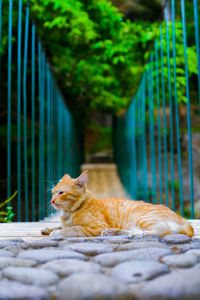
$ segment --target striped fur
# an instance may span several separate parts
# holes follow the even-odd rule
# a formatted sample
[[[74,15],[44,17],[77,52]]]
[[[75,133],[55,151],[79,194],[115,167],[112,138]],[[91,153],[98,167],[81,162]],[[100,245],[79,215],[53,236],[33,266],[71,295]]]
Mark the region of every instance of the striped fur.
[[[70,237],[81,236],[97,236],[103,234],[113,234],[111,235],[127,233],[132,236],[139,233],[163,236],[172,233],[181,233],[193,237],[193,229],[189,223],[182,217],[178,215],[164,205],[155,205],[141,201],[135,201],[131,200],[114,198],[102,199],[95,199],[92,195],[86,188],[87,178],[88,177],[87,170],[76,179],[72,179],[69,175],[65,175],[53,189],[51,202],[54,207],[59,210],[62,210],[61,220],[62,226],[62,230],[56,230],[51,233],[52,237],[59,234]]]

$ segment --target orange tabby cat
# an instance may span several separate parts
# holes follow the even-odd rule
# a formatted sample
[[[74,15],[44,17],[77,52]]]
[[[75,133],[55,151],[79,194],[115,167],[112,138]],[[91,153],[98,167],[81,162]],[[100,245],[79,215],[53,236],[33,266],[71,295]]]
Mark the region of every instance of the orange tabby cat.
[[[178,215],[165,206],[161,205],[155,205],[141,201],[136,201],[124,199],[111,198],[107,199],[95,199],[91,193],[87,190],[86,185],[89,172],[85,171],[76,179],[71,178],[67,173],[52,190],[52,197],[51,204],[58,210],[62,210],[61,220],[62,226],[58,230],[48,229],[43,231],[43,234],[49,234],[51,231],[51,236],[54,237],[61,235],[67,237],[90,236],[94,236],[110,234],[119,234],[128,233],[130,237],[139,234],[146,234],[163,236],[172,233],[181,233],[193,237],[193,229],[189,223],[182,217]]]

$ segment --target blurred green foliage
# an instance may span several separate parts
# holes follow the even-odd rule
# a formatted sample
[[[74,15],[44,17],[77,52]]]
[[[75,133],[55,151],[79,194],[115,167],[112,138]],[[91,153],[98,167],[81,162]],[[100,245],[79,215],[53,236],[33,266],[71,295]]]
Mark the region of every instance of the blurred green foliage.
[[[133,22],[129,20],[110,2],[106,0],[29,0],[31,16],[36,25],[37,33],[41,39],[48,59],[51,63],[53,72],[69,106],[82,122],[83,126],[88,124],[92,116],[91,111],[96,110],[120,114],[125,111],[137,89],[150,52],[154,47],[155,38],[159,39],[159,22],[138,19]],[[192,2],[186,1],[188,49],[187,47],[189,74],[191,85],[191,101],[197,101],[197,68],[196,49],[194,35],[193,8]],[[182,35],[182,26],[180,22],[180,2],[177,6],[176,37],[176,53],[178,100],[180,102],[186,102],[185,89],[184,54]],[[2,56],[7,53],[8,30],[8,0],[3,0],[3,6],[2,31]],[[17,48],[18,1],[14,1],[13,14],[13,46]],[[163,29],[164,67],[166,88],[165,92],[168,93],[167,87],[168,81],[165,32],[165,23],[163,22]],[[172,35],[171,24],[169,24],[170,44],[170,50],[172,55]],[[171,67],[171,78],[173,86],[173,71]],[[23,10],[28,2],[24,0]],[[14,61],[13,59],[13,70],[15,70]]]
[[[7,206],[6,205],[9,204],[10,201],[17,195],[17,191],[15,191],[13,195],[9,198],[3,202],[1,203],[0,204],[0,210],[1,208],[2,209],[5,205],[6,206],[6,209],[6,211],[2,211],[2,210],[0,212],[0,222],[10,223],[15,214],[13,213],[12,208],[11,206]]]
[[[144,69],[145,60],[144,53],[148,51],[151,47],[151,41],[155,38],[157,31],[157,24],[140,21],[136,23],[132,23],[128,20],[124,20],[123,15],[108,0],[77,0],[73,1],[51,0],[30,0],[32,18],[36,20],[35,21],[46,52],[53,66],[53,70],[62,89],[73,109],[77,113],[85,115],[89,114],[91,110],[99,110],[117,113],[124,110],[130,102],[139,82],[142,73]]]

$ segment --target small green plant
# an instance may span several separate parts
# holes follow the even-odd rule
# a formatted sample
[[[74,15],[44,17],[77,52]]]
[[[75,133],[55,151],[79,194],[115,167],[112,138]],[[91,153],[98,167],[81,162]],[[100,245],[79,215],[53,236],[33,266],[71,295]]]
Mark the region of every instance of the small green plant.
[[[14,214],[12,210],[12,206],[7,206],[6,209],[6,211],[0,211],[0,222],[10,223],[15,214]],[[8,203],[17,195],[17,191],[15,191],[13,195],[2,203],[0,203],[0,209],[1,209]]]

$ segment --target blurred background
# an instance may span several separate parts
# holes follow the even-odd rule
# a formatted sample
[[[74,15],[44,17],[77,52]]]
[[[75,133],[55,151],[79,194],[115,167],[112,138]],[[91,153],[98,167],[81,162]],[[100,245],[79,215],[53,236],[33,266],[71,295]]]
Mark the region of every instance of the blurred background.
[[[198,18],[200,5],[197,1],[183,0],[112,0],[32,0],[28,1],[14,0],[0,0],[0,137],[1,141],[0,150],[1,163],[0,174],[1,201],[5,200],[17,190],[18,194],[12,203],[15,220],[35,220],[43,218],[49,213],[48,208],[51,187],[65,172],[77,177],[82,163],[117,163],[119,176],[128,197],[157,203],[164,203],[189,218],[200,217],[200,157],[199,34],[199,25]]]

